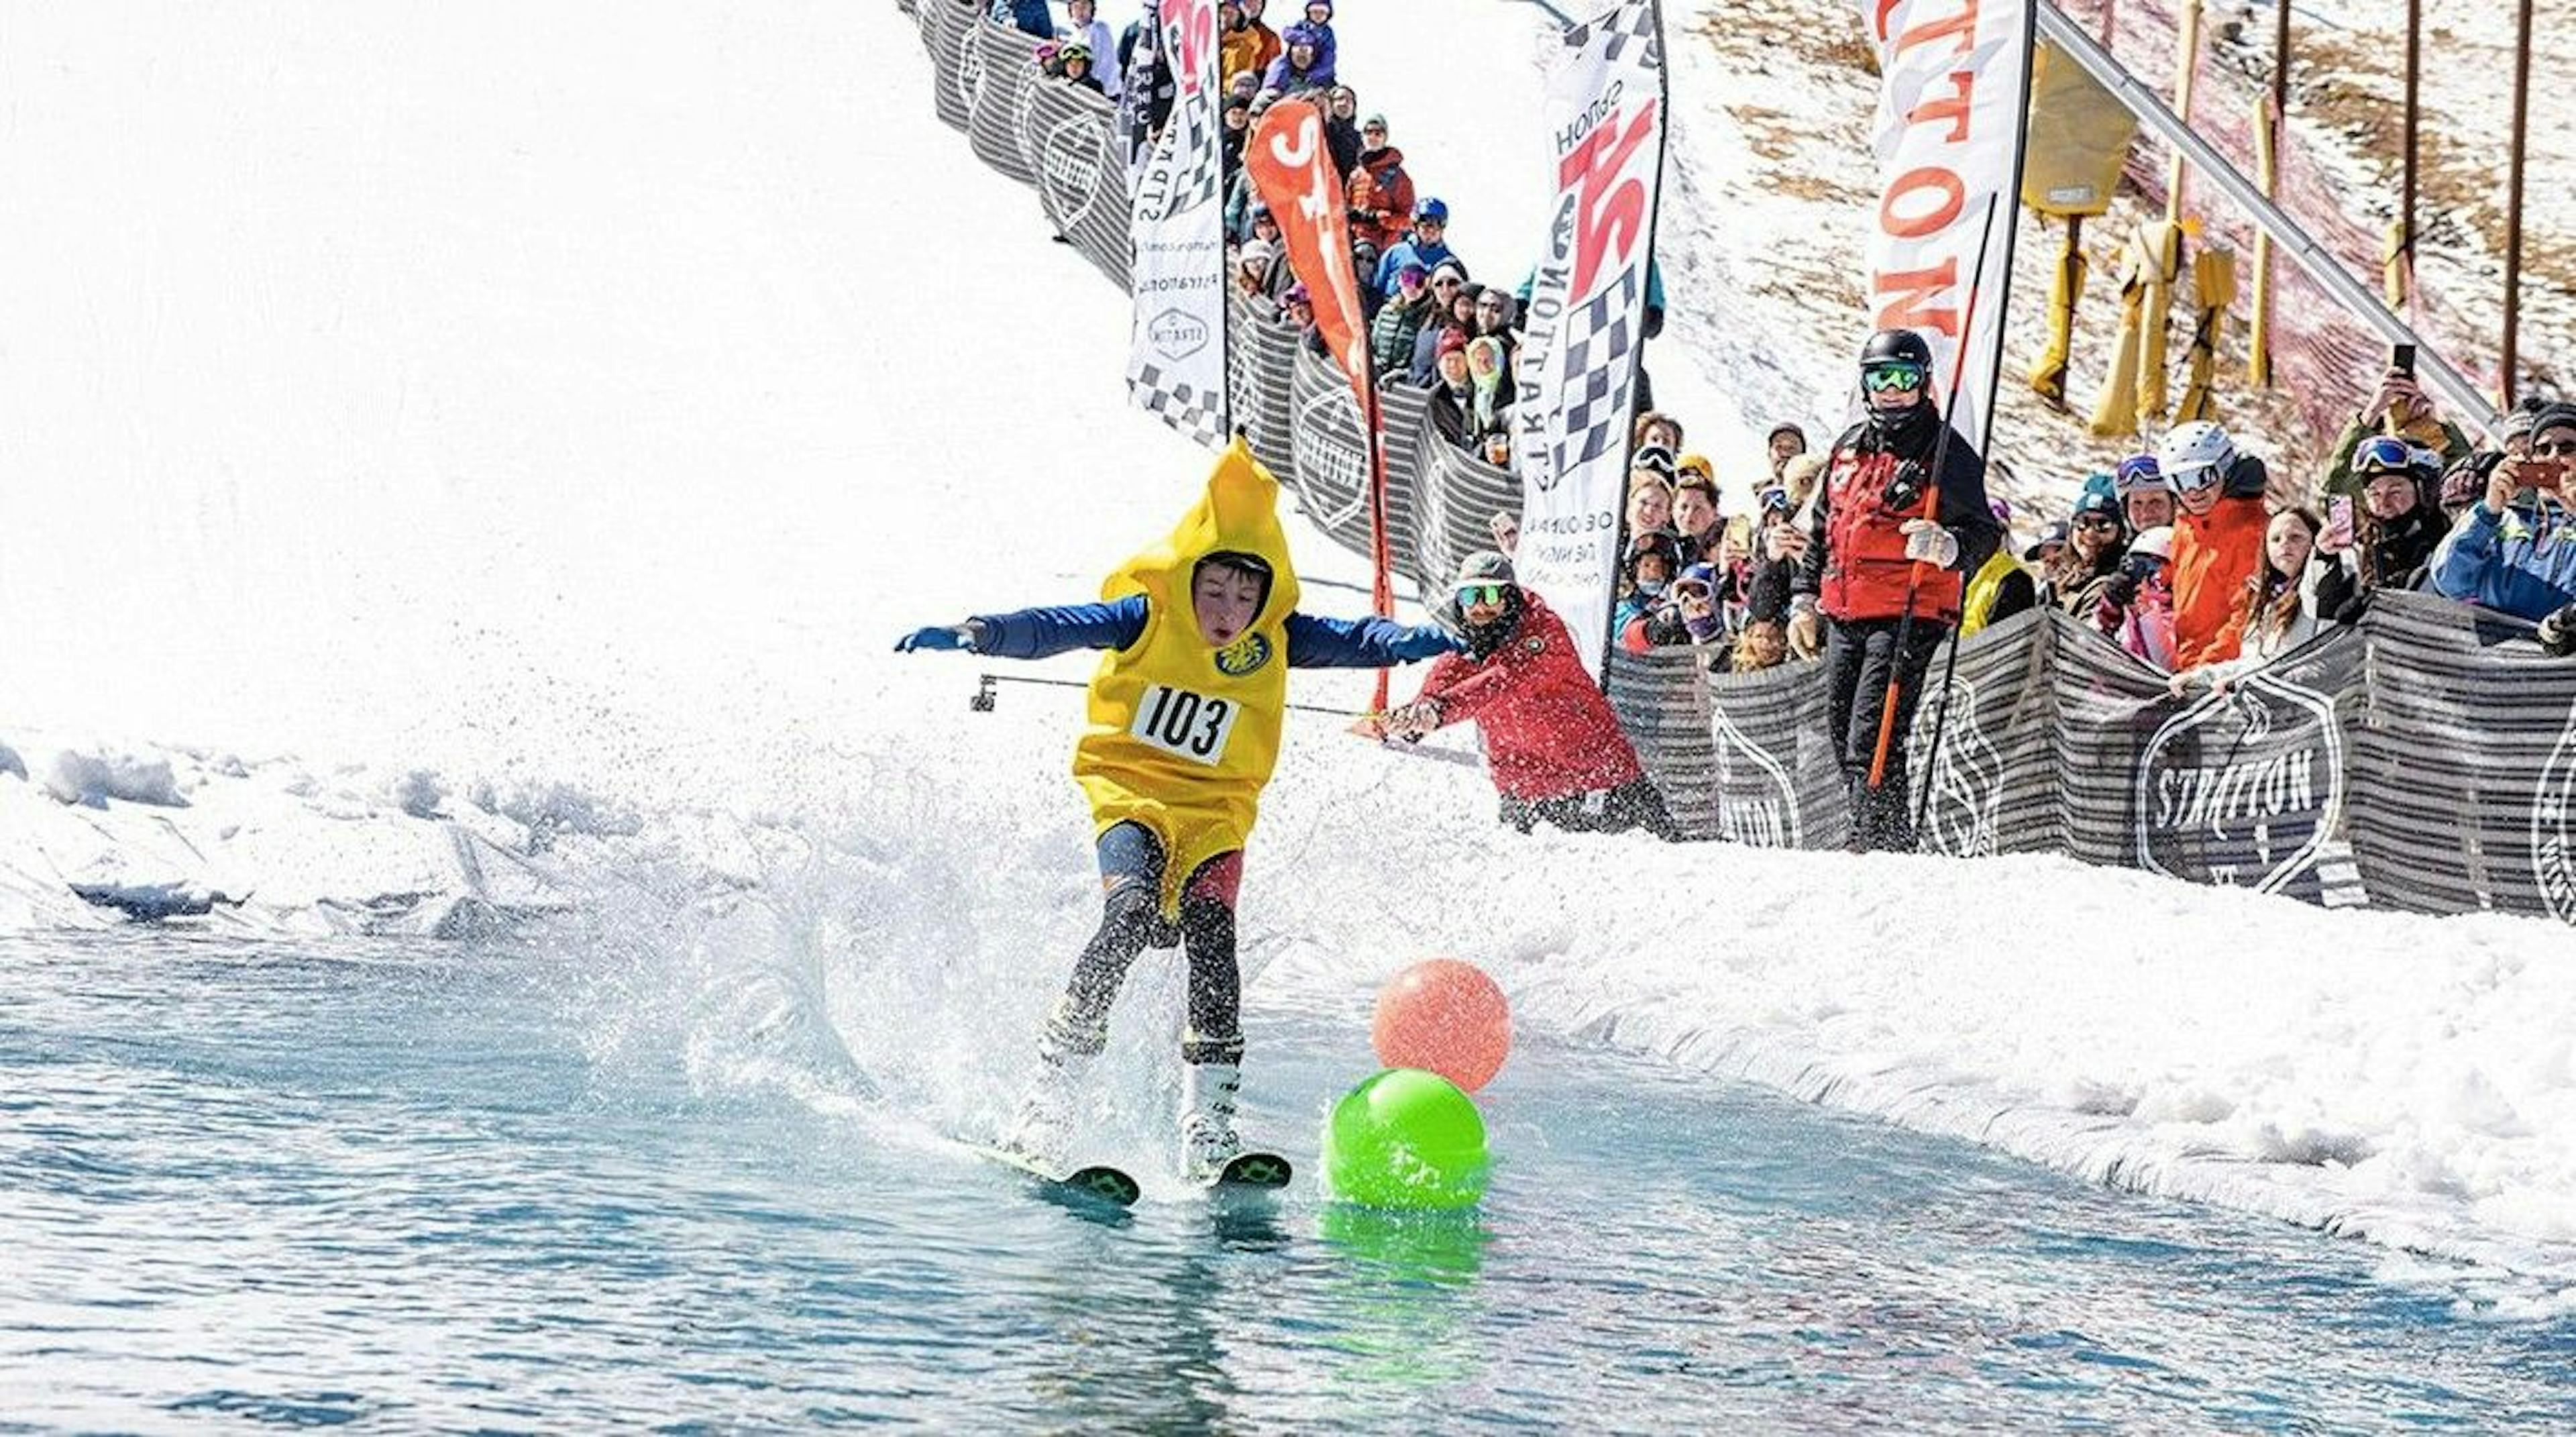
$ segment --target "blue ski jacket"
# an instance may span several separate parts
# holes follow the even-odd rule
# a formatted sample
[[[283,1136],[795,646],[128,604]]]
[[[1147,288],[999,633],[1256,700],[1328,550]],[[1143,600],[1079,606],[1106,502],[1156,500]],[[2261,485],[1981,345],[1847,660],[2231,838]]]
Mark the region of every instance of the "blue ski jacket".
[[[1124,649],[1142,637],[1147,621],[1147,598],[1132,594],[1116,601],[1030,608],[1006,613],[974,615],[984,635],[976,653],[1017,659],[1039,659],[1081,648]],[[1408,626],[1374,616],[1353,619],[1325,618],[1292,611],[1284,621],[1289,666],[1324,668],[1381,668],[1438,656],[1457,647],[1446,631],[1432,625]]]
[[[2576,600],[2576,513],[2544,500],[2532,507],[2510,506],[2502,516],[2490,514],[2483,503],[2473,505],[2436,550],[2431,566],[2432,586],[2440,594],[2535,622]]]

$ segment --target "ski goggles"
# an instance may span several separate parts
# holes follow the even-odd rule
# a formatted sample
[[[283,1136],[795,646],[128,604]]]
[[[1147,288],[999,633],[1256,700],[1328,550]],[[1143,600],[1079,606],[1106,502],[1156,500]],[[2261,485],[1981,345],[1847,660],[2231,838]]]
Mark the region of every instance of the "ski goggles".
[[[2124,500],[2143,489],[2151,491],[2165,487],[2157,462],[2153,455],[2135,455],[2121,461],[2114,472],[2113,483],[2116,496]]]
[[[1498,606],[1504,603],[1507,586],[1497,583],[1463,585],[1456,590],[1456,597],[1462,608],[1479,605]]]
[[[1915,391],[1923,388],[1926,378],[1926,370],[1918,364],[1900,361],[1871,364],[1862,370],[1863,388],[1871,394]]]
[[[2404,473],[2412,469],[2414,457],[2411,446],[2401,439],[2385,436],[2376,436],[2366,440],[2356,448],[2351,467],[2355,475],[2388,472]]]

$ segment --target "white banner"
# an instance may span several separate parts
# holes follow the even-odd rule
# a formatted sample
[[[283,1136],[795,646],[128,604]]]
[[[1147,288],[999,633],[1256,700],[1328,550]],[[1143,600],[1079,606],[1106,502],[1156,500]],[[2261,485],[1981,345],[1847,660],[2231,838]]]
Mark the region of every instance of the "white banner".
[[[1618,0],[1592,22],[1567,30],[1542,102],[1554,143],[1556,192],[1515,365],[1522,400],[1513,417],[1513,461],[1523,487],[1523,512],[1515,564],[1517,581],[1539,592],[1566,623],[1588,669],[1600,674],[1607,639],[1665,133],[1664,51],[1657,0]]]
[[[1905,328],[1919,332],[1932,348],[1936,388],[1946,416],[1981,455],[1989,452],[2019,196],[2036,0],[1857,0],[1858,10],[1876,45],[1884,81],[1874,129],[1881,201],[1870,225],[1866,258],[1872,329]]]
[[[1208,447],[1222,447],[1230,437],[1226,387],[1226,302],[1216,0],[1163,0],[1159,10],[1163,55],[1175,68],[1176,92],[1171,116],[1138,178],[1131,205],[1133,327],[1128,377],[1131,400]]]

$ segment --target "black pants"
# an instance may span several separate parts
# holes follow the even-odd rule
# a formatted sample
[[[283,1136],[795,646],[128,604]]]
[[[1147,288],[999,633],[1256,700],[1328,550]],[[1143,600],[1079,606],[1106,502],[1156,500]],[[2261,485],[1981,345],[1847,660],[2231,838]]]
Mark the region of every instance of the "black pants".
[[[1522,833],[1530,833],[1540,821],[1574,832],[1618,832],[1640,827],[1669,843],[1683,840],[1661,794],[1649,779],[1642,777],[1613,788],[1559,798],[1531,801],[1504,795],[1500,801],[1500,819]]]
[[[1905,740],[1923,689],[1928,662],[1949,633],[1949,626],[1918,617],[1907,629],[1903,654],[1898,654],[1899,619],[1851,621],[1831,620],[1826,650],[1829,734],[1851,795],[1852,834],[1847,847],[1854,851],[1913,851],[1918,843],[1912,819]],[[1869,783],[1892,666],[1897,678],[1895,718],[1882,784],[1873,790]]]
[[[1235,851],[1204,861],[1183,888],[1177,925],[1163,917],[1160,906],[1161,877],[1168,859],[1160,839],[1139,824],[1121,822],[1099,839],[1099,862],[1107,889],[1101,923],[1080,955],[1062,1001],[1049,1020],[1048,1042],[1070,1054],[1095,1055],[1105,1047],[1108,1015],[1135,958],[1148,947],[1184,946],[1188,968],[1188,1036],[1182,1048],[1185,1063],[1240,1062],[1242,1049],[1234,896],[1242,855]]]

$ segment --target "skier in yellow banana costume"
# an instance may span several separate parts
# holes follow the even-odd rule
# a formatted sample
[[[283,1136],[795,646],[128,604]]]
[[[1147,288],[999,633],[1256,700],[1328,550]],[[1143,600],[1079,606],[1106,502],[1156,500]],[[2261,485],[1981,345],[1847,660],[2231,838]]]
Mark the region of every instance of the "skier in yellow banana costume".
[[[1075,747],[1073,773],[1092,808],[1105,911],[1040,1039],[1041,1077],[1007,1140],[1041,1162],[1061,1166],[1070,1131],[1072,1089],[1079,1070],[1105,1047],[1108,1014],[1131,963],[1148,946],[1184,945],[1189,971],[1189,1030],[1184,1037],[1183,1159],[1193,1173],[1214,1172],[1241,1149],[1233,1124],[1242,1053],[1234,918],[1244,855],[1279,748],[1289,667],[1382,667],[1434,657],[1455,647],[1444,630],[1375,618],[1327,619],[1296,612],[1300,592],[1276,508],[1278,486],[1239,439],[1217,462],[1201,497],[1166,537],[1141,551],[1108,576],[1097,603],[978,615],[958,625],[924,628],[898,642],[898,650],[961,649],[1000,657],[1041,658],[1083,647],[1106,650],[1089,688],[1086,726]]]

